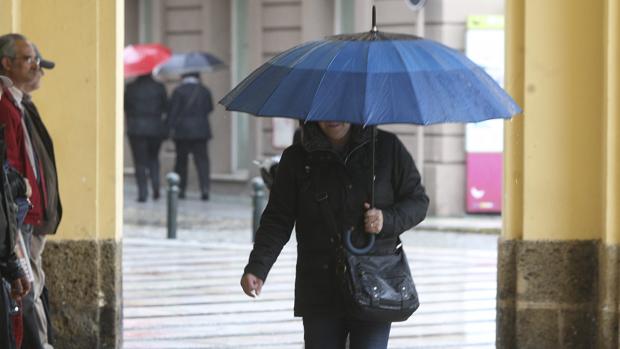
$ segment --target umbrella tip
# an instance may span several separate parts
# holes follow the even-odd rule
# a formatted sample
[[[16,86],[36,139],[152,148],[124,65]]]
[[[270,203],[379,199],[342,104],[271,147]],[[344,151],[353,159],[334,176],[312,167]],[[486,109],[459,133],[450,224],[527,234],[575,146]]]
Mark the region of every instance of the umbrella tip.
[[[377,32],[376,19],[376,8],[374,4],[372,7],[372,32]]]

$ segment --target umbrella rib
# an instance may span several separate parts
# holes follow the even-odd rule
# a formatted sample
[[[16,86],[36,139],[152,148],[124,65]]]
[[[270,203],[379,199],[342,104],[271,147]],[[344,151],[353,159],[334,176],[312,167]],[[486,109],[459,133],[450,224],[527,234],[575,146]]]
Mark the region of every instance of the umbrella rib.
[[[284,80],[284,79],[289,76],[294,69],[294,65],[298,64],[304,58],[308,55],[313,52],[320,47],[321,47],[326,44],[318,41],[315,43],[319,43],[319,44],[315,46],[302,55],[298,58],[290,65],[290,69],[286,74],[286,75],[282,77],[280,81]],[[256,115],[263,115],[265,114],[261,114],[262,109],[266,106],[275,93],[276,90],[278,90],[278,86],[275,87],[270,93],[263,103],[263,104],[261,108]],[[266,63],[267,64],[271,64],[271,60],[270,62]]]
[[[399,58],[403,64],[406,70],[407,69],[405,61],[397,45],[395,45],[393,41],[390,41],[390,44],[394,47]],[[417,102],[418,101],[419,102],[419,99],[417,95],[416,89],[413,83],[412,79],[407,79],[407,80],[411,86],[411,88]],[[423,118],[421,114],[421,109],[419,104],[420,103],[416,103],[417,108],[417,112],[419,120],[423,125],[424,123]],[[409,74],[408,71],[407,74]]]
[[[326,65],[325,71],[326,73],[322,75],[318,85],[314,92],[311,103],[310,104],[310,109],[306,115],[305,119],[307,119],[304,121],[310,121],[309,118],[311,109],[312,111],[312,105],[314,105],[314,102],[321,87],[325,78],[326,74],[329,70],[329,69],[335,60],[342,52],[342,50],[339,50],[332,58],[327,66]],[[348,43],[345,40],[344,43]],[[346,44],[342,44],[343,46]]]

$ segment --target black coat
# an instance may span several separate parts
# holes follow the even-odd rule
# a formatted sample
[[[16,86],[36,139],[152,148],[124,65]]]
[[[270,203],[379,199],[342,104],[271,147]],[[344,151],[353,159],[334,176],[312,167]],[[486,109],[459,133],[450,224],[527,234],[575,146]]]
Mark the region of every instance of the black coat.
[[[53,143],[52,139],[35,105],[32,101],[22,101],[27,115],[26,123],[29,130],[33,146],[39,158],[45,181],[46,194],[45,198],[47,201],[44,206],[44,218],[42,224],[34,227],[34,234],[55,234],[62,218],[63,211],[60,196],[57,168]]]
[[[352,225],[358,232],[363,230],[364,203],[370,201],[371,155],[370,131],[352,125],[351,141],[344,157],[331,150],[328,142],[316,124],[310,122],[304,126],[301,144],[295,144],[286,149],[282,156],[267,207],[264,212],[257,232],[254,247],[245,270],[264,280],[283,247],[290,238],[291,231],[295,225],[298,248],[295,293],[295,316],[304,316],[317,314],[338,316],[344,313],[340,285],[336,273],[335,251],[338,243],[329,230],[316,199],[316,193],[327,191],[329,203],[341,232]],[[382,210],[384,218],[383,230],[378,234],[372,254],[384,254],[393,253],[400,234],[418,224],[425,218],[429,201],[412,158],[400,141],[391,133],[378,131],[376,147],[376,171],[375,206]],[[321,185],[312,176],[319,176],[323,188],[315,188]]]
[[[163,84],[154,80],[151,75],[140,76],[140,77],[126,85],[124,99],[124,108],[126,116],[127,134],[131,136],[156,137],[166,137],[167,131],[164,123],[163,116],[167,108],[167,95],[166,90]]]
[[[212,134],[209,119],[209,115],[213,109],[211,93],[207,87],[200,83],[185,83],[180,85],[174,90],[170,100],[170,103],[167,122],[171,135],[174,140],[211,140]]]
[[[17,225],[16,210],[11,191],[11,187],[4,170],[4,166],[0,166],[0,277],[7,279],[8,281],[12,281],[23,275],[21,268],[18,263],[17,256],[15,252],[15,239],[17,235]],[[6,148],[4,141],[4,127],[0,128],[0,163],[4,164]]]

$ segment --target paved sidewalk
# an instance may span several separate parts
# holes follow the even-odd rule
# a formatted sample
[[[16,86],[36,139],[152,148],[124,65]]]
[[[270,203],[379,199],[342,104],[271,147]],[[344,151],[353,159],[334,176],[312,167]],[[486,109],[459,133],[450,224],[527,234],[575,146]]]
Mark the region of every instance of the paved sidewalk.
[[[303,328],[300,319],[293,317],[293,294],[296,251],[294,242],[289,242],[276,262],[260,297],[254,300],[244,295],[239,286],[239,278],[251,247],[249,242],[236,244],[157,239],[125,238],[123,250],[124,349],[218,348],[223,349],[303,349]],[[394,324],[390,336],[390,348],[495,348],[496,237],[491,235],[461,234],[436,232],[428,233],[415,231],[404,234],[403,239],[422,304],[419,309],[408,321]],[[465,247],[455,237],[467,236],[473,246]]]

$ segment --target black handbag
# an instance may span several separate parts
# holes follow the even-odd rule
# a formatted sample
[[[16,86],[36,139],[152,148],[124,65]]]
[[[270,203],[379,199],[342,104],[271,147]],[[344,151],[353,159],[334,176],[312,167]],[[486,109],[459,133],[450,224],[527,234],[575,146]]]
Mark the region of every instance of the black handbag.
[[[393,254],[385,255],[356,255],[343,249],[346,258],[343,271],[343,284],[348,304],[347,310],[352,317],[365,320],[393,322],[405,321],[420,307],[417,293],[406,257],[401,244],[399,246]]]
[[[339,277],[341,281],[348,315],[356,319],[371,321],[394,322],[406,321],[419,307],[418,295],[400,239],[398,244],[395,248],[393,253],[384,255],[368,254],[355,254],[348,250],[340,243],[335,251],[338,263]],[[328,195],[326,191],[318,191],[315,196],[328,227],[336,241],[342,242],[342,238],[338,231],[334,215],[328,203]],[[316,189],[320,188],[319,176],[315,173],[313,177]]]

